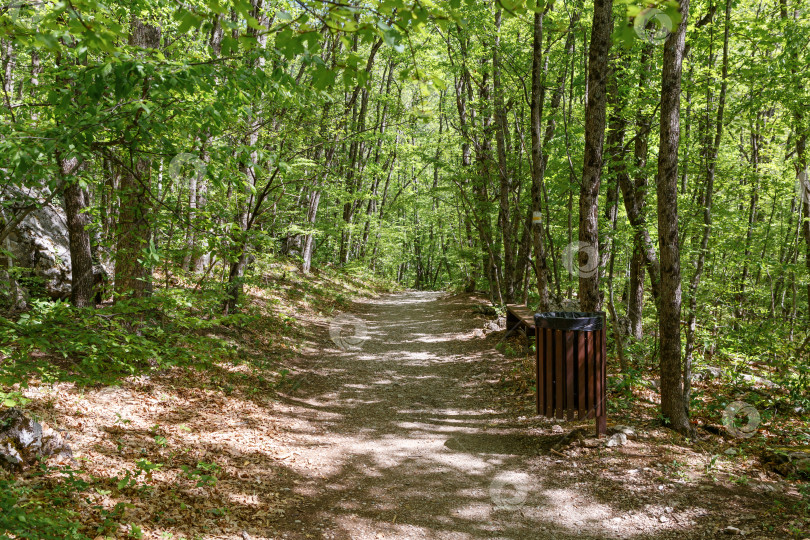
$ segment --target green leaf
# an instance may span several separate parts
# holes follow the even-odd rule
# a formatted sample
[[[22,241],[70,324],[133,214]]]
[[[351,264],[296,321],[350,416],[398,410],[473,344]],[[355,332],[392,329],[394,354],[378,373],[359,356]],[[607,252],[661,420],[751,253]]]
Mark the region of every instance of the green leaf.
[[[181,14],[179,18],[180,22],[178,29],[178,33],[185,33],[189,30],[193,28],[197,28],[201,24],[202,20],[200,17],[188,11],[186,11]]]
[[[226,56],[232,55],[237,53],[239,47],[238,40],[233,38],[230,36],[224,36],[222,40],[221,47],[221,55]]]

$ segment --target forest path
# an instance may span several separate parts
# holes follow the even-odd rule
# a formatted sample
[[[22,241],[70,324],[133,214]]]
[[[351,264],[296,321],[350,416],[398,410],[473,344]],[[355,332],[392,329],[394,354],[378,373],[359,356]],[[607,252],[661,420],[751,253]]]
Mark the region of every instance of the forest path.
[[[548,427],[537,427],[540,422],[493,410],[492,366],[507,360],[482,339],[481,320],[471,316],[469,297],[410,291],[364,302],[357,308],[361,340],[355,350],[336,348],[315,352],[300,361],[306,373],[299,388],[283,397],[278,411],[291,419],[290,459],[286,463],[299,504],[289,509],[280,524],[283,538],[371,539],[390,538],[470,539],[479,538],[647,538],[684,537],[683,524],[658,522],[665,506],[676,504],[662,493],[661,509],[638,512],[628,520],[615,517],[628,512],[626,496],[593,485],[609,461],[604,461],[596,468],[562,459],[547,450],[557,440]]]

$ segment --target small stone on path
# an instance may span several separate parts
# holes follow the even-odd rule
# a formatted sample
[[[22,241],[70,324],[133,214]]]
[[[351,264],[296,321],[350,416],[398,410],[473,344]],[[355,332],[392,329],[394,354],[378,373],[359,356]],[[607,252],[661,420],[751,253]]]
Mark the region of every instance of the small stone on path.
[[[606,446],[609,447],[623,446],[627,441],[627,436],[623,433],[616,433],[610,437],[607,441]]]

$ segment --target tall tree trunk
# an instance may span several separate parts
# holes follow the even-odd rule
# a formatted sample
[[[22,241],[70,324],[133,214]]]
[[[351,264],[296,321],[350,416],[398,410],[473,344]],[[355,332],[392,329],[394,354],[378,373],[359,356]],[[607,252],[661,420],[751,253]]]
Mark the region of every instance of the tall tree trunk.
[[[622,64],[624,60],[621,54],[611,64],[607,90],[611,109],[606,143],[607,161],[607,187],[605,211],[605,219],[610,227],[605,240],[600,242],[601,268],[607,267],[607,282],[608,288],[607,309],[611,319],[616,350],[622,373],[626,373],[627,367],[622,334],[624,330],[620,324],[614,301],[614,273],[616,254],[615,240],[618,212],[618,197],[620,177],[626,177],[625,182],[630,180],[623,154],[626,123],[624,116],[624,98],[619,92],[619,86],[622,81]]]
[[[71,259],[71,289],[70,300],[73,305],[80,308],[94,305],[94,280],[90,236],[88,228],[90,222],[89,215],[85,212],[89,207],[87,194],[78,181],[67,178],[79,168],[79,161],[76,157],[64,159],[57,153],[62,180],[65,182],[64,203],[69,241],[69,248]]]
[[[807,169],[807,133],[802,133],[797,141],[797,152],[798,158],[797,163],[800,170],[799,176],[802,181],[801,189],[803,193],[802,210],[802,229],[805,242],[805,262],[808,274],[810,276],[810,180]],[[810,277],[807,287],[808,311],[808,318],[810,318]]]
[[[623,152],[626,124],[624,109],[624,98],[620,95],[619,86],[622,82],[622,66],[623,58],[621,54],[611,64],[607,90],[608,100],[611,106],[611,112],[609,117],[605,151],[607,155],[606,163],[607,181],[604,216],[610,230],[604,239],[600,239],[599,248],[601,260],[598,267],[604,268],[613,260],[614,236],[617,225],[618,211],[618,201],[620,177],[626,177],[624,181],[629,181],[629,175],[625,161]]]
[[[633,257],[631,261],[630,289],[628,307],[628,317],[630,321],[631,332],[636,339],[643,338],[643,316],[645,264],[649,272],[654,298],[658,297],[658,282],[660,274],[657,256],[648,231],[646,216],[646,198],[648,179],[646,172],[650,121],[643,107],[639,107],[635,117],[634,166],[633,183],[625,177],[620,177],[619,182],[628,218],[634,230],[634,242]],[[649,84],[653,46],[649,43],[643,46],[640,59],[639,96],[642,103]]]
[[[149,220],[151,205],[147,186],[150,182],[151,164],[149,160],[136,157],[134,166],[124,172],[121,178],[120,189],[120,203],[117,232],[117,246],[115,256],[115,294],[116,300],[127,297],[136,298],[143,298],[151,292],[151,268],[144,263],[143,252],[149,245],[151,232]]]
[[[745,317],[744,311],[746,287],[749,276],[751,249],[753,239],[755,224],[758,219],[758,209],[760,182],[760,167],[765,117],[759,110],[755,115],[750,137],[751,145],[750,161],[752,168],[753,182],[750,187],[751,189],[747,216],[747,224],[743,255],[743,266],[741,271],[737,288],[737,318]]]
[[[542,151],[542,121],[544,96],[543,55],[543,12],[535,12],[533,30],[532,79],[530,104],[531,112],[531,134],[532,182],[531,191],[532,211],[536,216],[541,216],[542,189],[544,161]],[[550,303],[547,258],[543,235],[542,218],[534,222],[532,238],[534,249],[534,262],[539,298],[539,311],[549,311]],[[539,9],[542,5],[540,0],[536,3]]]
[[[239,228],[239,232],[232,247],[234,259],[231,260],[226,288],[226,298],[224,304],[224,313],[228,314],[236,311],[238,303],[243,291],[243,281],[247,258],[247,252],[250,248],[249,229],[254,219],[256,214],[251,215],[251,211],[258,212],[259,209],[254,207],[256,182],[256,169],[255,164],[259,161],[257,148],[259,133],[264,120],[261,114],[261,104],[257,103],[249,115],[244,143],[250,148],[249,163],[243,162],[240,167],[240,172],[245,178],[243,191],[245,199],[238,212],[237,221]],[[251,14],[262,26],[271,24],[263,13],[263,0],[251,0]],[[256,28],[248,27],[247,34],[255,38],[260,49],[266,47],[267,33]],[[265,63],[264,57],[260,56],[254,60],[249,61],[252,67],[261,69]]]
[[[196,230],[194,221],[196,216],[198,197],[198,185],[201,186],[203,181],[203,174],[199,174],[196,166],[189,179],[188,184],[188,225],[186,228],[186,242],[182,268],[185,271],[192,269],[192,262],[194,259],[194,255],[196,240]],[[200,153],[202,157],[205,155],[205,141],[203,141]]]
[[[2,93],[3,103],[13,122],[15,117],[14,112],[14,105],[11,101],[11,97],[14,93],[14,76],[15,57],[13,44],[11,40],[0,39],[0,67],[2,70],[3,76]]]
[[[490,204],[489,189],[491,182],[493,116],[490,106],[490,100],[492,91],[489,80],[490,75],[488,61],[485,56],[481,61],[481,81],[479,87],[479,94],[481,129],[481,135],[474,146],[478,168],[478,177],[473,187],[473,197],[475,205],[472,213],[478,224],[479,235],[485,251],[482,255],[482,261],[489,283],[490,300],[494,303],[503,304],[502,289],[502,266],[500,254],[495,244],[490,215]]]
[[[595,0],[589,55],[587,100],[585,115],[585,137],[584,160],[579,202],[579,300],[582,311],[600,311],[602,302],[599,289],[598,200],[603,160],[603,148],[606,118],[606,86],[609,68],[608,63],[608,55],[611,43],[612,23],[612,0]],[[593,267],[593,271],[584,271]]]
[[[685,44],[685,35],[689,12],[689,0],[681,0],[680,9],[682,18],[676,30],[667,38],[664,49],[662,76],[662,91],[657,183],[657,197],[659,244],[661,275],[659,309],[661,412],[669,421],[672,429],[684,434],[690,433],[689,412],[683,401],[684,396],[681,363],[681,277],[678,229],[678,155],[680,132],[680,103],[682,64]]]
[[[142,252],[148,247],[151,233],[149,218],[151,207],[149,189],[151,174],[151,160],[138,155],[138,148],[130,147],[129,166],[121,178],[120,191],[120,206],[118,223],[115,271],[115,290],[116,300],[124,297],[141,298],[147,296],[151,291],[151,267],[144,263]],[[149,48],[156,48],[160,46],[161,33],[160,28],[147,24],[133,15],[132,20],[132,31],[129,44],[136,47]],[[142,95],[144,99],[148,96],[150,82],[148,78],[144,81]]]
[[[628,306],[628,315],[630,330],[630,334],[636,339],[640,340],[643,336],[643,316],[644,294],[644,256],[642,251],[636,244],[633,248],[630,266],[630,276]]]
[[[495,37],[492,50],[493,62],[493,88],[495,127],[498,173],[500,183],[498,224],[503,247],[502,296],[505,303],[512,303],[514,299],[515,287],[514,242],[510,212],[509,197],[512,190],[510,174],[507,169],[506,150],[507,120],[501,85],[501,76],[499,52],[500,44],[501,9],[497,8],[495,15]]]
[[[358,83],[347,99],[346,118],[351,110],[353,115],[351,121],[347,120],[345,130],[347,137],[352,130],[361,134],[365,130],[366,117],[368,109],[369,89],[364,85]],[[346,178],[346,189],[351,196],[360,191],[363,178],[361,174],[365,161],[363,149],[365,144],[361,141],[356,139],[349,144],[349,163]],[[350,258],[352,237],[352,224],[355,212],[361,202],[358,198],[344,203],[342,215],[345,227],[341,233],[340,252],[339,256],[341,264],[347,264]],[[376,55],[382,44],[382,39],[378,39],[372,46],[366,63],[365,70],[367,74],[372,75]],[[360,101],[358,110],[357,103],[358,97]]]
[[[309,200],[306,219],[309,226],[313,227],[316,221],[317,212],[320,200],[321,194],[320,190],[313,190],[309,195]],[[305,236],[303,248],[303,273],[308,274],[311,269],[312,257],[314,241],[314,235],[310,233]]]
[[[807,285],[808,319],[810,321],[810,175],[808,169],[807,143],[809,134],[805,118],[806,112],[806,79],[804,70],[799,70],[798,54],[795,47],[791,55],[794,61],[792,71],[794,77],[798,75],[796,82],[796,94],[805,96],[805,102],[793,105],[793,112],[795,131],[796,170],[799,181],[800,199],[801,230],[805,241],[805,263],[808,275]],[[804,13],[796,4],[791,17],[797,22]],[[782,19],[787,18],[787,11],[786,0],[781,1],[781,11]]]

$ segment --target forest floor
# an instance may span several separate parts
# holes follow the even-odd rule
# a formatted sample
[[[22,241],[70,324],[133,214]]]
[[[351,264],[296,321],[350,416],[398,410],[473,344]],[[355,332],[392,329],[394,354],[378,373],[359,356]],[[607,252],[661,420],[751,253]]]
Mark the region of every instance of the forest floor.
[[[593,422],[560,422],[537,417],[525,390],[515,390],[508,382],[522,360],[504,357],[495,347],[504,332],[491,329],[470,308],[480,301],[465,295],[409,291],[358,300],[349,306],[362,339],[333,342],[334,317],[298,314],[306,338],[271,390],[264,391],[264,378],[246,364],[222,368],[223,374],[170,371],[126,379],[121,385],[85,390],[65,383],[27,390],[33,412],[70,433],[79,466],[98,482],[79,504],[79,512],[98,521],[99,511],[123,524],[100,537],[271,539],[365,539],[398,538],[460,539],[533,538],[543,539],[594,538],[661,539],[716,538],[731,533],[759,539],[805,538],[808,526],[795,485],[752,466],[744,454],[729,455],[718,444],[688,442],[658,425],[653,414],[609,418],[609,425],[632,425],[638,434],[624,446],[609,448],[601,443],[555,447],[566,432],[582,425],[591,437]]]

